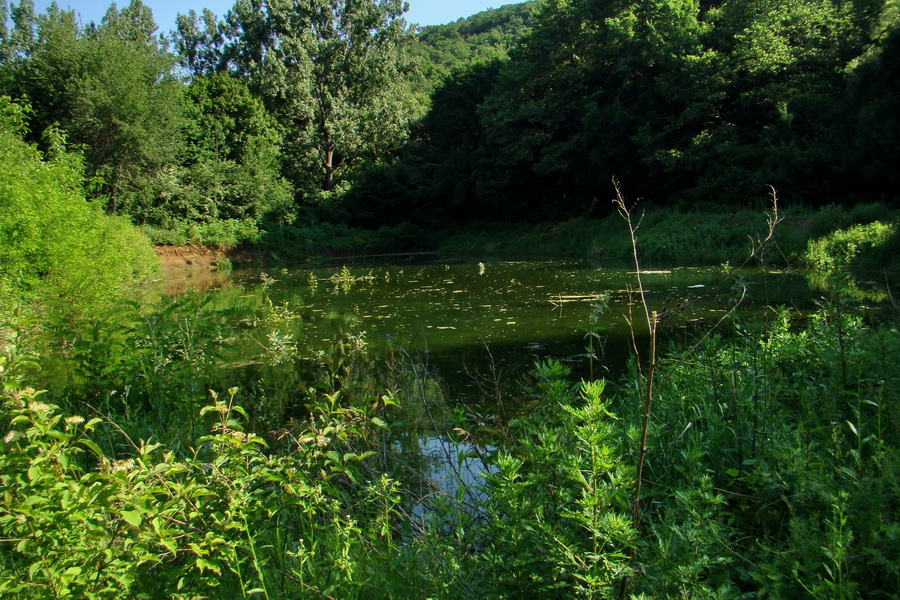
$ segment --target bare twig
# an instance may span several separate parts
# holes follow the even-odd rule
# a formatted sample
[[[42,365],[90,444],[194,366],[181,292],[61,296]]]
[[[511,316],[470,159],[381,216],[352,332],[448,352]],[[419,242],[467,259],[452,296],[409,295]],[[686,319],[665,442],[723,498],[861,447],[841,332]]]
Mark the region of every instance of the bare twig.
[[[767,221],[768,229],[766,237],[761,240],[757,237],[754,241],[753,237],[748,235],[751,241],[751,251],[747,259],[741,264],[744,266],[753,259],[763,254],[770,244],[774,236],[777,227],[784,219],[779,212],[777,192],[775,188],[770,184],[771,212],[767,214]]]
[[[635,488],[632,510],[632,520],[636,527],[640,519],[640,501],[643,476],[643,468],[646,460],[647,440],[653,397],[653,387],[657,362],[657,335],[658,315],[656,311],[651,311],[642,279],[642,271],[638,254],[637,233],[641,220],[635,223],[632,217],[632,209],[628,206],[618,180],[614,177],[612,181],[616,194],[614,202],[620,215],[627,223],[631,240],[638,287],[637,292],[644,310],[644,316],[650,336],[650,347],[649,362],[646,379],[642,391],[642,417],[640,441]],[[639,355],[637,356],[639,373],[643,371]],[[637,345],[633,338],[633,343],[637,352]],[[634,339],[633,327],[631,335]]]

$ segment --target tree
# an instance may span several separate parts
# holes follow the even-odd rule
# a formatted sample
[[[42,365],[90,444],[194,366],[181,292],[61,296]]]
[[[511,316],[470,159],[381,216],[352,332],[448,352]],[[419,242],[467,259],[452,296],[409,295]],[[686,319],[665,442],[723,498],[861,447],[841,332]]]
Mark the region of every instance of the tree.
[[[250,79],[286,132],[286,150],[292,162],[306,167],[305,171],[292,173],[292,179],[301,184],[309,174],[315,174],[320,190],[332,191],[345,170],[361,158],[379,156],[400,144],[405,137],[412,109],[401,83],[402,57],[401,46],[409,31],[402,16],[407,7],[400,0],[276,0],[264,3],[259,0],[239,0],[226,17],[230,39],[222,53],[228,67]]]
[[[173,35],[175,50],[179,58],[179,63],[193,76],[211,75],[219,71],[223,57],[223,48],[225,41],[225,26],[210,9],[203,9],[201,16],[191,9],[188,14],[178,14],[176,22],[176,30]]]
[[[500,8],[484,11],[452,23],[424,27],[409,46],[409,50],[418,64],[412,84],[417,92],[427,94],[432,92],[456,69],[469,64],[489,61],[508,57],[508,53],[532,28],[533,14],[540,4],[540,0],[505,5]]]
[[[169,165],[178,162],[182,149],[182,105],[183,87],[172,74],[174,62],[166,47],[154,38],[155,24],[147,7],[138,0],[133,0],[129,8],[118,11],[112,6],[94,35],[83,40],[81,70],[69,84],[73,110],[65,128],[76,141],[87,144],[86,157],[105,183],[104,189],[110,198],[110,211],[126,210],[141,222],[148,207],[155,200],[149,196],[146,184]]]
[[[33,0],[20,0],[19,4],[11,6],[11,15],[14,26],[10,36],[10,44],[14,52],[27,53],[30,51],[36,35],[35,16]]]
[[[790,200],[817,203],[845,200],[853,178],[843,175],[839,157],[852,164],[849,139],[871,156],[886,148],[882,156],[892,156],[891,94],[845,99],[848,80],[855,81],[855,94],[880,77],[877,89],[890,89],[878,71],[891,68],[890,22],[898,4],[879,0],[546,0],[535,18],[533,30],[511,54],[486,92],[471,96],[477,118],[457,127],[471,130],[453,135],[476,143],[464,162],[448,151],[443,165],[466,166],[463,170],[425,164],[434,174],[453,172],[449,181],[431,186],[458,198],[452,183],[472,181],[474,206],[495,208],[513,214],[544,218],[591,214],[613,174],[627,182],[634,195],[672,203],[752,203],[764,199],[769,183]],[[879,134],[854,134],[845,123],[862,106],[871,107],[871,114],[859,116],[860,131],[879,128]],[[448,88],[434,94],[434,109],[447,110],[442,98],[457,82],[450,80]],[[866,159],[867,172],[883,161]],[[425,123],[438,124],[440,116],[432,113]],[[436,130],[430,142],[439,144],[443,135]]]
[[[280,174],[280,137],[276,124],[259,100],[251,94],[245,83],[224,72],[194,79],[188,91],[192,121],[188,131],[188,149],[183,178],[197,200],[187,203],[194,213],[182,216],[197,220],[228,219],[249,219],[256,223],[266,218],[277,218],[286,214],[291,201],[290,187]]]
[[[64,130],[72,143],[83,145],[88,177],[99,184],[99,192],[109,197],[109,212],[127,212],[139,221],[145,221],[147,209],[154,201],[149,183],[170,165],[179,161],[182,150],[182,105],[183,85],[171,74],[175,62],[163,42],[155,37],[156,26],[149,9],[138,0],[120,10],[113,4],[99,26],[79,28],[71,11],[61,11],[54,6],[34,20],[34,41],[18,53],[4,78],[4,92],[27,101],[34,108],[30,141],[38,141],[44,129],[56,125]],[[17,30],[27,31],[29,26],[16,24]],[[17,39],[25,39],[25,33],[19,33]]]

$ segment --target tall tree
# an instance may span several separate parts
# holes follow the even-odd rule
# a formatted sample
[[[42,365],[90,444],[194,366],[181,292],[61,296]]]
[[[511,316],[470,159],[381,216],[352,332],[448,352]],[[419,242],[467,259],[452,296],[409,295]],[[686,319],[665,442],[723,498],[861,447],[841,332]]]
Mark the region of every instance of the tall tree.
[[[140,0],[131,0],[130,4],[120,10],[114,1],[111,5],[104,17],[99,28],[100,35],[111,36],[130,42],[149,47],[158,46],[165,51],[165,46],[156,37],[157,27],[151,9]]]
[[[179,160],[181,151],[182,105],[183,87],[172,74],[174,61],[165,44],[155,37],[156,26],[149,8],[139,0],[132,0],[128,7],[118,10],[115,4],[111,5],[98,29],[83,39],[79,70],[68,84],[71,101],[71,115],[66,127],[73,139],[85,144],[88,161],[105,183],[104,190],[109,195],[111,212],[124,210],[140,221],[145,221],[148,209],[156,200],[147,184],[168,167]]]
[[[264,3],[260,0],[239,0],[226,18],[231,41],[224,50],[224,57],[230,68],[249,77],[286,131],[286,150],[293,162],[306,166],[306,173],[296,173],[291,177],[299,184],[307,174],[315,174],[319,189],[332,190],[345,170],[364,156],[376,157],[399,145],[405,136],[412,109],[401,81],[402,43],[409,34],[403,15],[408,6],[400,0],[274,0]]]
[[[223,60],[223,47],[225,43],[225,26],[210,9],[204,9],[199,17],[195,10],[191,10],[186,14],[178,14],[176,22],[176,30],[174,34],[174,46],[181,65],[192,77],[210,75],[220,70],[220,66]]]
[[[19,4],[11,6],[11,15],[14,26],[10,36],[10,41],[14,51],[26,54],[30,51],[36,37],[36,21],[33,0],[20,0]]]
[[[23,51],[28,25],[16,22],[18,55],[21,59],[9,68],[14,72],[2,78],[5,93],[27,101],[34,110],[31,126],[31,141],[38,141],[45,128],[57,125],[66,131],[69,140],[84,147],[88,177],[100,184],[100,192],[108,197],[110,212],[127,212],[138,220],[144,221],[147,206],[153,203],[148,185],[165,167],[179,161],[181,139],[183,86],[172,74],[174,60],[163,43],[155,35],[156,26],[149,9],[139,0],[133,1],[121,11],[113,4],[101,24],[84,29],[79,28],[71,11],[61,11],[54,5],[34,20],[34,40]]]
[[[9,8],[7,0],[0,0],[0,63],[1,63],[7,60],[9,53],[9,31],[7,23],[9,16]]]

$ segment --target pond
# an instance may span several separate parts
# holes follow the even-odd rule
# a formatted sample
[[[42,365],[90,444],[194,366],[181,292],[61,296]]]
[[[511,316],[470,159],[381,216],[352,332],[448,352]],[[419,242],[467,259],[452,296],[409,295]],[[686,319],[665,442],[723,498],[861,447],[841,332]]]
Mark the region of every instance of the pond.
[[[635,270],[575,260],[554,261],[428,262],[412,260],[392,263],[350,262],[318,268],[250,269],[219,275],[212,302],[220,307],[237,307],[228,322],[235,332],[224,334],[236,352],[229,364],[254,372],[249,378],[263,381],[268,388],[301,389],[314,384],[302,362],[273,365],[262,350],[290,339],[303,358],[343,343],[365,348],[370,371],[379,369],[380,358],[401,354],[411,359],[403,362],[415,371],[415,392],[402,403],[402,427],[394,432],[397,438],[396,456],[418,456],[422,466],[410,473],[427,473],[421,498],[435,489],[452,498],[462,486],[467,494],[479,494],[476,483],[487,468],[476,451],[447,434],[454,426],[453,407],[464,407],[467,423],[486,430],[508,417],[502,398],[539,359],[557,358],[571,367],[576,377],[615,377],[623,372],[636,342],[639,348],[647,343]],[[670,338],[706,331],[739,303],[739,318],[753,318],[770,305],[787,305],[805,310],[819,294],[809,289],[805,277],[797,273],[705,268],[681,268],[643,273],[642,278],[652,310],[673,312],[664,334]],[[303,416],[291,411],[289,398],[274,420]],[[183,279],[165,282],[169,290],[184,290],[192,282]],[[276,325],[273,330],[248,322],[262,314]],[[200,273],[198,287],[208,288],[210,272]],[[588,360],[588,342],[594,342],[595,360]],[[420,503],[412,510],[420,516],[426,505]],[[229,368],[227,377],[239,375]]]
[[[568,362],[578,375],[620,373],[632,352],[631,319],[639,339],[647,330],[635,291],[637,280],[634,269],[605,267],[586,261],[406,262],[390,263],[357,262],[327,267],[235,271],[224,280],[221,292],[264,295],[274,304],[286,307],[301,318],[292,333],[301,348],[313,349],[347,336],[362,342],[375,357],[393,351],[408,353],[427,364],[448,385],[447,394],[460,401],[478,396],[478,374],[524,372],[538,359],[552,357]],[[676,326],[669,328],[669,335],[687,334],[694,322],[706,327],[720,319],[744,293],[739,310],[744,317],[768,306],[786,304],[805,309],[818,294],[810,290],[802,274],[748,270],[726,272],[715,268],[682,268],[642,273],[652,310],[677,310]],[[603,347],[595,347],[596,361],[587,360],[587,329],[594,328]],[[598,298],[605,298],[602,312],[598,311]]]

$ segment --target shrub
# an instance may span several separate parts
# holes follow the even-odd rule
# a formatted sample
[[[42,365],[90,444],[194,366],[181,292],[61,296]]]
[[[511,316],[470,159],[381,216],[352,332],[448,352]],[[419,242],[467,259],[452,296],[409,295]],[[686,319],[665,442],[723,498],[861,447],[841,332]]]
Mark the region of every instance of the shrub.
[[[208,222],[171,221],[166,228],[146,225],[140,228],[155,245],[177,245],[196,244],[226,248],[230,248],[249,243],[255,243],[259,241],[261,234],[257,223],[252,219],[225,219]]]
[[[92,436],[101,420],[62,415],[56,407],[39,400],[40,392],[6,386],[0,418],[10,429],[0,443],[0,577],[0,594],[9,599],[88,599],[136,597],[211,598],[263,597],[270,598],[327,597],[358,598],[366,588],[381,589],[378,579],[392,576],[380,563],[397,551],[387,535],[396,500],[392,482],[384,477],[370,485],[353,485],[359,478],[358,464],[367,456],[353,452],[353,442],[362,438],[371,423],[327,400],[315,406],[314,416],[299,430],[291,452],[272,455],[261,437],[242,429],[242,409],[234,404],[234,388],[225,401],[213,394],[213,402],[200,413],[214,417],[213,430],[180,456],[162,444],[139,442],[128,457],[114,457],[103,452]],[[371,515],[360,523],[354,516]]]
[[[871,265],[880,262],[879,257],[880,250],[897,232],[894,224],[876,221],[871,223],[838,230],[824,237],[810,241],[803,257],[804,263],[811,268],[826,271],[842,270],[861,260]]]
[[[12,297],[41,297],[62,307],[81,306],[115,295],[124,288],[149,277],[155,266],[155,255],[149,241],[124,218],[105,216],[97,204],[87,202],[84,196],[81,157],[63,150],[64,140],[59,132],[50,131],[47,136],[50,147],[46,160],[37,149],[21,140],[20,135],[24,128],[24,109],[6,99],[0,99],[0,241],[0,289],[5,288]]]

